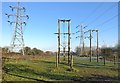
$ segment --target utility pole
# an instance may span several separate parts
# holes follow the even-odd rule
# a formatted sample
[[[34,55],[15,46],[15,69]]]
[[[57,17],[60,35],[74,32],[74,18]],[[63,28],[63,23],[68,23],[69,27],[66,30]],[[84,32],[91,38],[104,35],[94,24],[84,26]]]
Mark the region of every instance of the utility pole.
[[[103,58],[104,60],[104,67],[106,62],[105,61],[106,58],[105,57],[105,54]]]
[[[58,64],[60,61],[60,54],[61,50],[60,52],[60,46],[64,47],[63,48],[63,52],[65,55],[65,52],[68,52],[68,65],[70,65],[70,69],[72,65],[71,61],[70,52],[70,34],[71,36],[70,29],[70,20],[59,20],[58,18],[58,33],[56,33],[54,34],[58,34],[58,58],[57,56],[58,60]],[[61,45],[60,36],[61,34],[66,35],[68,35],[68,46],[67,44],[68,48],[68,51],[65,50],[66,46],[64,45],[65,44]],[[67,29],[68,32],[67,33],[63,32],[62,34],[60,31],[60,22],[64,22],[63,23],[67,22],[68,24],[68,28],[67,26],[68,30]],[[65,28],[65,27],[64,26],[64,28]],[[72,56],[72,55],[71,54],[71,56]],[[56,58],[56,60],[57,60],[57,59]]]
[[[60,63],[60,20],[58,18],[58,63]]]
[[[96,30],[97,34],[97,63],[99,61],[98,56],[99,58],[99,45],[98,41],[99,43],[98,38],[98,30]]]
[[[91,61],[92,52],[91,41],[92,38],[91,33],[91,29],[90,31],[90,63]]]
[[[114,66],[116,62],[115,61],[116,60],[115,57],[116,58],[114,54],[114,57]]]
[[[70,57],[70,20],[67,20],[68,24],[68,65],[69,63],[71,68]]]
[[[80,32],[80,36],[75,37],[78,38],[80,38],[80,55],[84,55],[84,29],[88,26],[83,27],[82,23],[81,26],[79,24],[76,28],[78,28],[80,26],[80,31],[79,29],[76,33]]]
[[[92,30],[91,29],[85,32],[84,33],[84,34],[88,32],[89,32],[89,35],[91,36],[88,37],[90,41],[90,62],[91,62],[92,50],[92,44],[91,46],[92,42],[91,44],[92,36]]]
[[[56,53],[56,67],[58,67],[58,53]]]
[[[14,21],[8,21],[11,25],[14,24],[15,24],[14,30],[13,32],[13,36],[10,46],[10,50],[9,48],[10,52],[20,52],[20,49],[22,51],[22,55],[24,55],[24,46],[23,31],[23,24],[26,25],[26,22],[22,20],[24,19],[22,18],[27,18],[28,20],[29,16],[27,15],[23,15],[22,12],[24,11],[25,13],[26,9],[25,8],[20,6],[20,2],[18,2],[18,5],[14,7],[10,6],[9,6],[12,10],[12,11],[16,10],[16,14],[4,14],[8,16],[8,18],[12,17],[12,16],[16,18],[16,20]]]
[[[73,57],[71,53],[71,58],[70,62],[71,60],[70,64],[70,68],[72,71],[73,67]]]
[[[96,48],[97,52],[97,62],[98,62],[99,50],[98,41],[99,43],[98,38],[98,30],[92,30],[93,33],[95,31],[97,34],[97,50]]]

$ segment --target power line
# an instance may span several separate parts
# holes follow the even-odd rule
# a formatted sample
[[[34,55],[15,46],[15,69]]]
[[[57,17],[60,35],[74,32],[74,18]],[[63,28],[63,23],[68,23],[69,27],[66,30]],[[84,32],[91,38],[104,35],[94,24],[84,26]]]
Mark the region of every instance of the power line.
[[[100,24],[95,27],[98,27],[112,20],[118,16],[120,14],[118,14],[114,16]]]
[[[110,29],[114,27],[115,26],[108,28],[102,31],[99,32],[103,32],[98,35],[101,37],[100,39],[102,39],[102,34],[103,36],[104,34],[102,33],[106,33],[104,32],[109,31],[113,29]]]
[[[105,3],[101,4],[100,4],[92,11],[91,12],[86,18],[86,19],[81,22],[84,22],[89,19],[89,18],[95,14],[95,10],[96,12],[99,8],[100,10],[100,7]]]
[[[107,31],[111,30],[111,28],[115,27],[115,26],[108,28],[107,28],[101,32],[103,33]]]
[[[97,21],[100,17],[104,16],[102,15],[106,13],[106,11],[109,11],[117,5],[115,4],[111,6],[98,16],[93,20],[94,21],[89,22],[87,26],[89,26],[95,22],[96,22],[96,19]]]

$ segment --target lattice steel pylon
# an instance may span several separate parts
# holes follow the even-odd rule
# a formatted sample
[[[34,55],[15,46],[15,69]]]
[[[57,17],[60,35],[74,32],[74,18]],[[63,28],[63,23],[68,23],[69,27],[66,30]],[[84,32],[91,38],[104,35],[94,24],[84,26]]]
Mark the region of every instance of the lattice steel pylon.
[[[76,32],[76,33],[80,32],[80,36],[75,37],[78,38],[80,38],[80,55],[79,56],[85,55],[84,54],[84,37],[85,39],[84,34],[84,29],[88,26],[83,26],[83,24],[79,25],[75,28],[81,27],[79,28],[81,29]]]
[[[23,24],[26,25],[26,22],[22,20],[24,19],[22,18],[27,18],[28,20],[29,16],[28,15],[24,15],[21,13],[26,11],[26,9],[25,8],[20,6],[20,2],[18,2],[18,5],[14,7],[10,6],[8,6],[12,9],[13,13],[13,14],[4,14],[8,16],[9,19],[10,17],[14,16],[16,20],[12,21],[7,21],[12,25],[13,23],[14,25],[15,23],[14,28],[13,34],[12,37],[13,35],[12,40],[10,44],[10,48],[9,51],[12,52],[21,52],[23,56],[24,54],[24,45],[23,30]],[[16,9],[15,14],[14,13],[14,9],[15,11]]]

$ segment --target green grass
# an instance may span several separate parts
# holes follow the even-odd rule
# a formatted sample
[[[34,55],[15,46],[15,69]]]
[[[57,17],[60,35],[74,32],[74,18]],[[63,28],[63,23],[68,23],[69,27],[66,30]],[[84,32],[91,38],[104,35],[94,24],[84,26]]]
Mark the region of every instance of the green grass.
[[[52,57],[44,57],[37,60],[20,60],[18,61],[11,59],[4,64],[5,68],[4,67],[5,72],[4,76],[4,80],[9,81],[45,81],[62,80],[79,80],[77,81],[84,80],[117,80],[118,74],[118,64],[114,65],[113,62],[106,62],[106,65],[104,66],[103,62],[101,62],[97,63],[97,62],[93,60],[90,64],[89,60],[82,60],[78,59],[81,57],[74,57],[74,61],[73,70],[75,71],[67,71],[69,68],[68,64],[67,66],[67,61],[63,61],[63,57],[61,57],[61,62],[58,67],[57,69],[55,66],[55,56],[50,56]]]

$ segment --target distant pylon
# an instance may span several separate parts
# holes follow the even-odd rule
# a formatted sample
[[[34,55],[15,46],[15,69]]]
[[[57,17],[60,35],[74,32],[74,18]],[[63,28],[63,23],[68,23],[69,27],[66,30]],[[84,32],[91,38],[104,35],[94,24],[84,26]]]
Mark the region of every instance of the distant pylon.
[[[21,13],[26,11],[26,9],[25,8],[20,6],[20,2],[18,2],[18,5],[14,7],[10,6],[8,6],[12,9],[13,13],[16,13],[14,14],[6,14],[8,17],[9,18],[12,16],[14,16],[16,20],[12,21],[7,21],[12,25],[13,23],[14,25],[15,23],[14,28],[13,34],[12,37],[13,35],[12,40],[10,44],[10,48],[9,51],[12,52],[21,52],[23,56],[24,54],[24,47],[25,43],[24,45],[23,31],[23,24],[26,25],[26,22],[22,20],[24,19],[22,18],[27,18],[28,20],[29,16],[28,15],[24,15]],[[13,11],[16,10],[15,12]]]
[[[80,27],[80,31],[79,29],[76,33],[80,32],[80,36],[75,37],[77,38],[80,38],[80,55],[78,56],[84,55],[84,29],[88,26],[84,26],[84,28],[82,23],[80,26],[79,24],[76,28]]]

